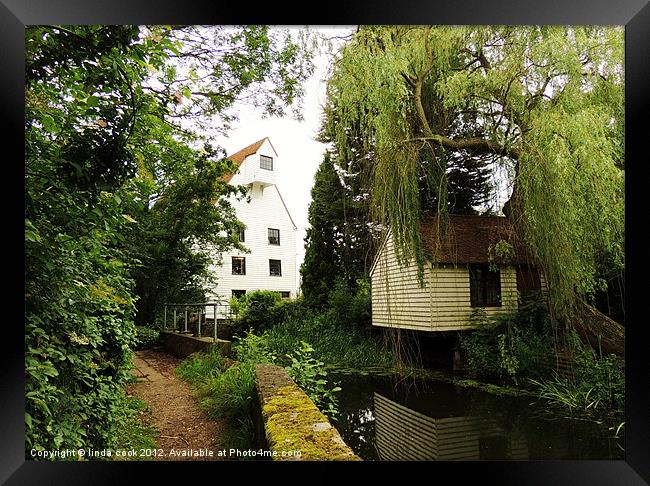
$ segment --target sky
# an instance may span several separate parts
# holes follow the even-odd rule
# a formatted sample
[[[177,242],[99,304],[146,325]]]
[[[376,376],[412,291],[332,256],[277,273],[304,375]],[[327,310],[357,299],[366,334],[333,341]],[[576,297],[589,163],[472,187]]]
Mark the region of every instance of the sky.
[[[297,227],[296,240],[297,267],[301,265],[305,254],[304,239],[308,225],[308,210],[315,173],[324,155],[326,145],[315,140],[321,121],[322,107],[325,101],[326,78],[331,56],[321,52],[315,60],[315,72],[305,84],[305,95],[303,101],[303,121],[297,121],[289,114],[282,118],[275,117],[261,118],[261,111],[249,106],[243,106],[238,109],[239,121],[232,124],[232,130],[224,137],[219,138],[215,141],[227,150],[228,156],[265,137],[269,137],[277,153],[277,186]],[[334,26],[336,27],[311,27],[311,29],[322,33],[328,37],[344,36],[351,33],[355,27]]]

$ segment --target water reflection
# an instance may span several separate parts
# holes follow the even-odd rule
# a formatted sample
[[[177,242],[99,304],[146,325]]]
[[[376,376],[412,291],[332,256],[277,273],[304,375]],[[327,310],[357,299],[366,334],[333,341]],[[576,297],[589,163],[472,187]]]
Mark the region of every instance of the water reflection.
[[[466,416],[439,418],[433,418],[399,404],[378,393],[374,393],[375,417],[375,437],[378,456],[380,460],[468,460],[491,459],[528,459],[528,449],[525,437],[521,434],[506,433],[494,419],[475,416]]]
[[[607,428],[594,423],[548,416],[541,405],[530,400],[496,396],[475,390],[427,380],[398,381],[386,376],[340,375],[339,380],[343,389],[339,398],[340,413],[336,425],[346,443],[364,460],[511,460],[566,459],[623,459],[623,438],[613,439],[608,436]]]

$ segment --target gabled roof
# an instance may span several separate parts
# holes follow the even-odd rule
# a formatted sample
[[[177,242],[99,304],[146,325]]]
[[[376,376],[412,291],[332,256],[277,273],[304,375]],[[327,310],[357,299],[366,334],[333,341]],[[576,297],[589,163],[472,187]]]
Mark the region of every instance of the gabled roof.
[[[436,241],[437,223],[435,214],[425,213],[420,220],[420,227],[423,249],[439,263],[467,264],[471,263],[482,264],[489,263],[488,254],[488,247],[504,240],[511,244],[515,253],[515,257],[507,262],[513,264],[532,264],[534,260],[516,234],[510,222],[506,217],[450,214],[446,238],[441,242],[440,247],[436,249]],[[390,227],[378,251],[370,271],[371,275],[386,244],[391,235]]]
[[[444,240],[440,242],[440,246],[436,248],[437,223],[435,214],[426,214],[421,218],[420,226],[423,246],[425,250],[433,256],[436,261],[447,263],[488,263],[488,247],[504,240],[512,245],[515,254],[513,259],[509,259],[509,263],[532,263],[533,260],[522,241],[518,238],[510,222],[506,217],[492,216],[462,215],[449,215],[449,221],[447,234]]]
[[[227,158],[231,160],[235,163],[237,167],[240,167],[243,162],[248,156],[256,153],[266,140],[268,140],[277,156],[277,153],[271,143],[268,137],[264,137],[264,138],[242,149],[228,157]],[[234,174],[235,173],[226,174],[223,178],[225,182],[230,182]]]
[[[282,203],[289,218],[294,228],[294,230],[297,230],[297,227],[288,209],[277,186],[278,185],[274,185]]]

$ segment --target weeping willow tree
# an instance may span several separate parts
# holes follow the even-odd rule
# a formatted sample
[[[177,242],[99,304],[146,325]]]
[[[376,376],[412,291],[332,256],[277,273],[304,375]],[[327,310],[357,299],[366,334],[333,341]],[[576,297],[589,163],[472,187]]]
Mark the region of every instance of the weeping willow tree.
[[[329,79],[326,122],[339,156],[367,160],[374,220],[391,228],[399,263],[416,260],[421,276],[425,261],[419,229],[421,211],[419,182],[424,178],[438,205],[439,240],[444,237],[447,217],[447,163],[453,157],[488,157],[507,174],[510,197],[502,209],[548,279],[552,314],[566,323],[576,322],[595,292],[605,287],[604,270],[622,272],[624,264],[624,114],[623,29],[613,27],[460,27],[385,26],[360,28],[352,40],[341,49]],[[623,334],[600,329],[600,334]]]

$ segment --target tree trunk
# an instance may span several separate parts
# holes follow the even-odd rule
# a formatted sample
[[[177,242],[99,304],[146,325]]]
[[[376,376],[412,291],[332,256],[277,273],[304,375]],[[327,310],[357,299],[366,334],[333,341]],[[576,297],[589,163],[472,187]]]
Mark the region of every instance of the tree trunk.
[[[596,350],[602,350],[602,354],[615,354],[624,357],[625,353],[625,335],[623,326],[588,304],[582,302],[578,304],[578,309],[573,324],[583,342],[590,345]]]

